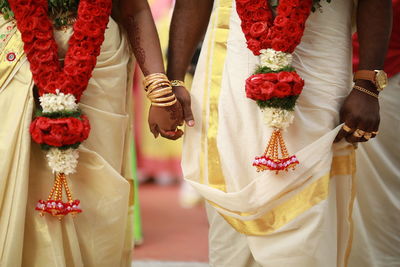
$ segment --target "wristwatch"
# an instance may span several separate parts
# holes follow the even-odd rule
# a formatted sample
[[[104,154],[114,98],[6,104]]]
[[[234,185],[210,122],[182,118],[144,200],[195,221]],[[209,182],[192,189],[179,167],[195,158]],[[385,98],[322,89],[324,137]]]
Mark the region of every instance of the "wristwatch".
[[[388,82],[387,74],[382,70],[358,70],[354,75],[354,81],[359,80],[368,80],[372,82],[376,86],[378,91],[380,92],[381,91],[387,86]]]

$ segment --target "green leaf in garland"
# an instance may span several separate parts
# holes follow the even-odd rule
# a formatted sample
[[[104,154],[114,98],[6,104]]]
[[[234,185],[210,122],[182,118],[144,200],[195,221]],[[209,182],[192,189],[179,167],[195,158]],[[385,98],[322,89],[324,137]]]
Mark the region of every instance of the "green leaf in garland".
[[[258,99],[257,104],[261,109],[268,108],[278,108],[290,111],[293,111],[297,100],[299,96],[297,95],[293,96],[291,96],[283,98],[272,98],[268,100],[264,101],[259,100]]]
[[[47,151],[51,149],[52,148],[56,148],[61,150],[74,149],[78,149],[81,143],[80,142],[72,145],[67,145],[60,147],[53,146],[46,144],[42,144],[40,145],[42,150]]]

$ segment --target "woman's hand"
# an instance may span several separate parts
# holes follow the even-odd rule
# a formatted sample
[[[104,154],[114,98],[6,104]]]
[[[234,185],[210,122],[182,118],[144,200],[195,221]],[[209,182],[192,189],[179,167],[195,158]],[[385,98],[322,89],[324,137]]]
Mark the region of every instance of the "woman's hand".
[[[350,143],[365,142],[376,136],[380,124],[379,103],[378,99],[363,92],[353,89],[345,101],[340,111],[340,121],[345,123],[345,125],[338,134],[335,140],[337,142],[344,138]],[[364,83],[362,87],[376,94],[378,92],[371,87]]]
[[[177,140],[183,135],[183,131],[176,128],[183,125],[183,110],[181,105],[178,100],[174,105],[167,107],[162,107],[152,106],[150,107],[148,121],[150,129],[156,139],[160,135],[165,138],[172,140]]]

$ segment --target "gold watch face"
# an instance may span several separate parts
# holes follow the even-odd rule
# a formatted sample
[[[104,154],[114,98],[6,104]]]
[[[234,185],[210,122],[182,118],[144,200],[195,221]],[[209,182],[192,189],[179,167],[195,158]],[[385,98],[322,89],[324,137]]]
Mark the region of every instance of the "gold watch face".
[[[388,79],[386,74],[385,72],[381,70],[377,70],[376,73],[376,83],[379,91],[381,91],[386,87],[388,83]]]

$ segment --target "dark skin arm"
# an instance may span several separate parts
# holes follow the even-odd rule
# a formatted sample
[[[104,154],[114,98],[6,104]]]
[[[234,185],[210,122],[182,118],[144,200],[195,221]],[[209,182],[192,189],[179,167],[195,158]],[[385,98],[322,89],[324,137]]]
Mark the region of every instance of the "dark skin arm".
[[[383,69],[384,61],[388,46],[391,32],[392,14],[391,0],[359,0],[357,14],[357,29],[359,41],[360,59],[359,70],[379,70]],[[357,90],[353,89],[345,100],[340,112],[340,120],[353,130],[358,129],[368,132],[374,132],[378,131],[380,120],[378,99]],[[344,138],[351,143],[368,141],[363,138],[357,138],[351,133],[347,133],[342,129],[338,134],[335,140],[337,142]],[[358,80],[354,83],[376,94],[380,94],[372,82],[364,80]]]
[[[120,0],[118,6],[122,24],[127,32],[133,52],[142,71],[145,76],[154,73],[165,73],[159,39],[152,15],[147,0]],[[159,107],[151,106],[148,119],[151,132],[156,138],[159,134],[162,136],[171,139],[177,139],[181,137],[183,133],[180,129],[176,131],[177,126],[182,125],[182,108],[179,102],[169,107]]]
[[[182,80],[183,82],[188,67],[198,45],[204,36],[209,20],[214,0],[177,0],[175,6],[170,29],[168,57],[168,67],[167,74],[170,80]],[[190,93],[183,87],[174,87],[174,92],[183,108],[184,119],[189,127],[193,127],[195,123],[191,109]]]

